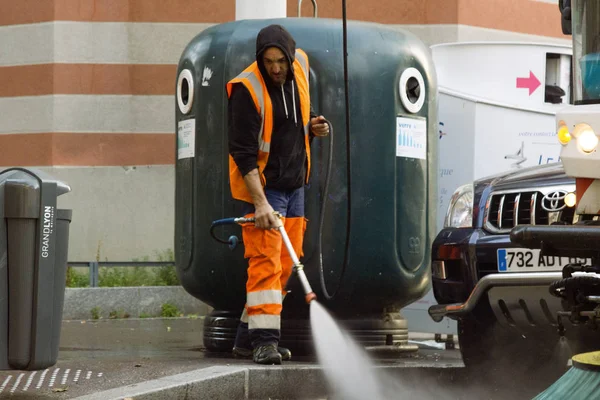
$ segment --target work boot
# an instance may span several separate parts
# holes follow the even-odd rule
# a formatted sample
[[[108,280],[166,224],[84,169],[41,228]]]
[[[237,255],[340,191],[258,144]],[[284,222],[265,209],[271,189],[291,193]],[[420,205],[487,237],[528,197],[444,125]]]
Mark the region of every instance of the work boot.
[[[253,356],[253,350],[237,346],[234,346],[233,353],[234,357],[251,359]],[[291,360],[292,353],[289,349],[282,347],[278,347],[277,350],[281,356],[283,361],[287,361]]]
[[[273,365],[280,365],[282,361],[282,356],[277,350],[276,344],[270,344],[268,345],[260,346],[254,350],[253,355],[253,361],[258,364]]]

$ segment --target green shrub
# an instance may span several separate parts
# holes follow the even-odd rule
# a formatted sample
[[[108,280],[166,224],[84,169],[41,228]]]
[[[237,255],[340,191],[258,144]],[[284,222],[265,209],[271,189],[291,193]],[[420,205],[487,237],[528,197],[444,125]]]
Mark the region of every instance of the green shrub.
[[[180,314],[178,308],[174,305],[170,303],[163,303],[161,307],[161,317],[165,318],[169,318],[178,317]]]
[[[76,271],[76,270],[69,266],[68,265],[66,273],[66,287],[75,288],[89,287],[89,272],[88,274]]]
[[[101,310],[99,307],[95,307],[91,309],[91,315],[92,319],[96,320],[100,319],[100,316]]]
[[[148,268],[137,266],[135,267],[100,267],[99,270],[98,287],[128,287],[149,286],[153,286],[154,280]]]
[[[157,267],[147,267],[141,266],[129,267],[125,266],[121,267],[99,267],[98,287],[129,287],[152,286],[180,286],[180,282],[176,270],[174,263],[174,253],[172,249],[168,249],[163,251],[155,252],[155,259],[160,262],[173,262],[173,265]],[[89,271],[79,272],[71,267],[67,267],[66,287],[89,287]],[[134,262],[145,262],[150,261],[150,257],[144,256],[145,257],[133,259]]]
[[[180,284],[179,278],[178,278],[175,265],[168,266],[157,267],[156,280],[156,286],[179,286]],[[174,253],[172,249],[168,249],[162,252],[156,252],[156,257],[157,261],[162,262],[174,262],[175,260]]]
[[[178,278],[175,266],[163,266],[157,268],[156,277],[156,281],[155,279],[156,286],[179,286],[180,284],[179,278]]]

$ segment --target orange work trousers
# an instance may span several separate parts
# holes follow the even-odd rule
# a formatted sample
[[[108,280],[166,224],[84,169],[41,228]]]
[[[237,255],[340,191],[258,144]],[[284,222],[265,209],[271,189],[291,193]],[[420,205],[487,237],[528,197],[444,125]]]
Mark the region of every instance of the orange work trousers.
[[[242,227],[242,232],[245,249],[245,256],[248,260],[248,278],[246,286],[246,292],[247,298],[244,312],[247,316],[248,328],[253,347],[271,342],[278,342],[281,320],[282,303],[286,292],[285,287],[293,269],[293,262],[278,230],[266,230],[257,228],[252,224],[247,224]],[[303,256],[303,240],[307,221],[304,216],[304,188],[289,192],[266,190],[267,199],[272,207],[283,215],[282,221],[296,254],[299,258]],[[254,212],[244,215],[252,218]]]

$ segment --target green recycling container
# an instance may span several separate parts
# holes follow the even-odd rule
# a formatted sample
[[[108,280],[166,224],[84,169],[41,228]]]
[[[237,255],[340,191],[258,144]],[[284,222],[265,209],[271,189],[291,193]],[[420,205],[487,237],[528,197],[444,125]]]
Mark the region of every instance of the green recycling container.
[[[242,242],[233,248],[215,241],[209,233],[212,222],[219,219],[242,216],[241,204],[231,197],[229,186],[227,132],[227,99],[225,84],[255,60],[256,35],[264,27],[273,23],[281,24],[293,35],[297,46],[308,54],[310,62],[310,90],[313,109],[333,123],[332,137],[313,139],[311,179],[306,188],[306,216],[309,221],[305,236],[303,264],[308,278],[320,302],[348,327],[364,344],[390,344],[407,339],[406,323],[397,313],[403,307],[422,297],[430,287],[429,254],[436,224],[437,162],[437,87],[435,71],[429,50],[418,38],[404,30],[373,23],[347,21],[349,127],[346,122],[342,20],[315,18],[286,18],[282,19],[237,21],[213,26],[192,39],[183,52],[177,70],[175,111],[177,136],[175,238],[177,271],[183,286],[190,294],[214,308],[207,324],[204,340],[209,349],[231,349],[239,316],[245,303],[246,262]],[[310,332],[305,323],[309,311],[298,279],[292,274],[282,316],[282,340],[310,342]],[[233,225],[217,228],[216,233],[225,240],[232,236],[241,237],[241,227]],[[331,162],[328,191],[324,193],[329,162]]]

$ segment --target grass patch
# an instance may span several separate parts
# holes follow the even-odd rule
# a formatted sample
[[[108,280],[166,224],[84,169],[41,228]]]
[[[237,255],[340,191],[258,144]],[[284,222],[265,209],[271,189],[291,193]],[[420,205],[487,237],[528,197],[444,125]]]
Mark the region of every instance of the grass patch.
[[[170,303],[163,303],[161,307],[161,317],[166,318],[172,318],[180,316],[180,312],[176,306]]]
[[[82,288],[89,287],[89,273],[79,272],[68,265],[66,275],[66,287],[73,287]]]
[[[100,317],[101,309],[99,307],[95,307],[90,310],[91,315],[92,319],[96,320],[100,319]]]
[[[165,251],[155,253],[155,261],[146,256],[141,259],[134,259],[133,262],[146,262],[150,261],[167,262],[173,262],[173,265],[157,267],[146,267],[140,266],[130,267],[126,266],[120,267],[99,267],[98,287],[129,287],[152,286],[179,286],[180,284],[174,263],[174,254],[173,250],[169,249]],[[67,273],[66,286],[70,288],[82,288],[89,287],[89,269],[84,267],[77,268],[67,267]]]
[[[100,267],[99,272],[98,287],[114,287],[147,286],[153,286],[153,280],[150,272],[147,267]]]

